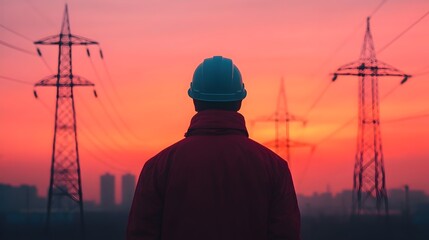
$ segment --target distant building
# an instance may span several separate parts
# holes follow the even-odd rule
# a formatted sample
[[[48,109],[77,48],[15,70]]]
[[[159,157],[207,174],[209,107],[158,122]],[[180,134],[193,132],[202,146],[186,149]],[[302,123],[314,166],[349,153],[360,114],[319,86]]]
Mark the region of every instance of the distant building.
[[[334,201],[334,197],[331,192],[326,192],[324,193],[313,193],[313,195],[312,196],[308,196],[300,195],[297,196],[299,205],[301,212],[302,215],[333,215],[333,214],[336,209],[336,205]]]
[[[352,203],[353,195],[353,191],[351,190],[343,190],[336,195],[334,201],[334,205],[338,207],[336,209],[338,214],[342,216],[348,216],[351,214],[352,210],[352,206],[353,202]]]
[[[100,177],[100,204],[102,209],[105,210],[113,210],[115,207],[115,176],[111,174],[107,173]]]
[[[128,210],[131,205],[133,198],[135,189],[136,179],[135,175],[129,174],[124,174],[122,177],[122,198],[121,207]]]
[[[341,216],[345,217],[351,214],[352,206],[352,190],[344,190],[334,195],[328,191],[324,193],[314,193],[310,196],[307,196],[299,194],[297,196],[300,209],[302,216]],[[405,188],[388,189],[389,209],[389,213],[393,215],[414,215],[419,214],[420,209],[428,209],[429,201],[429,196],[424,191],[412,189],[408,191],[408,199],[406,196],[406,192]],[[426,219],[423,221],[427,221],[427,217]]]
[[[46,199],[38,197],[37,190],[35,186],[25,185],[17,186],[17,187],[5,184],[0,184],[0,212],[19,212],[36,210],[45,209],[46,207]]]
[[[388,190],[389,204],[389,209],[393,213],[405,213],[406,210],[411,211],[411,213],[415,213],[416,211],[416,207],[417,207],[422,204],[429,203],[429,198],[423,191],[419,190],[415,190],[411,189],[408,194],[409,195],[408,202],[407,201],[405,188],[395,188],[397,189],[392,189]]]

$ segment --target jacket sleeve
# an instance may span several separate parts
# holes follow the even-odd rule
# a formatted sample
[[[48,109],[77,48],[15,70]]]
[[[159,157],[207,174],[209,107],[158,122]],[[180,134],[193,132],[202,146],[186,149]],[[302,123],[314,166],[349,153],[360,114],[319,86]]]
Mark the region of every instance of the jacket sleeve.
[[[155,240],[160,239],[163,207],[163,198],[157,187],[158,181],[157,182],[156,159],[155,157],[146,163],[143,168],[138,181],[133,200],[129,216],[126,235],[128,240]]]
[[[287,164],[283,159],[280,164],[276,166],[276,171],[272,193],[272,197],[269,220],[269,240],[301,240],[300,231],[300,224],[301,220],[295,191],[290,171]]]

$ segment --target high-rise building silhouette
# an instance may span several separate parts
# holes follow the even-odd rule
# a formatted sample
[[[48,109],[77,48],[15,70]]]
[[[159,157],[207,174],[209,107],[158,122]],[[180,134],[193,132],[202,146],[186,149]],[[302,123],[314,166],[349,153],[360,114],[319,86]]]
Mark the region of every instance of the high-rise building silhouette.
[[[115,207],[115,176],[111,174],[107,173],[106,173],[100,177],[100,204],[102,209],[105,210],[113,210]]]
[[[131,205],[133,198],[135,189],[136,179],[135,175],[129,174],[124,174],[122,177],[122,188],[121,190],[122,194],[121,207],[125,209],[128,209]]]

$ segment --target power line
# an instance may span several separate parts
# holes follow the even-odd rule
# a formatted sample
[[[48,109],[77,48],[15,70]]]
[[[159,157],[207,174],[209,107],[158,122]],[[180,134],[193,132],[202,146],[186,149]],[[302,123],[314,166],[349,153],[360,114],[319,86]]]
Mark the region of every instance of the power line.
[[[323,143],[330,139],[340,132],[346,127],[352,123],[357,117],[358,116],[354,116],[348,120],[341,125],[316,143],[316,145],[322,144]],[[397,90],[400,85],[401,87],[400,83],[399,85],[396,85],[380,98],[380,101],[384,100],[389,96],[395,91]]]
[[[353,117],[349,119],[337,128],[335,129],[330,133],[316,143],[316,145],[318,145],[325,142],[333,137],[340,132],[346,127],[354,121],[357,117],[358,116],[353,116]],[[401,84],[397,84],[399,85],[396,85],[391,89],[385,93],[381,98],[380,96],[380,102],[381,102],[391,95],[394,92],[401,86]]]
[[[48,70],[52,73],[54,73],[53,69],[51,68],[43,56],[40,54],[39,56],[42,61]]]
[[[381,101],[387,98],[388,97],[394,92],[402,85],[400,84],[395,85],[391,90],[390,90],[383,95],[380,99]]]
[[[107,147],[112,151],[117,151],[113,149],[102,143],[101,143],[100,139],[91,133],[91,135],[88,135],[87,132],[83,131],[82,132],[82,128],[80,128],[79,134],[84,136],[87,141],[91,142],[93,146],[97,148],[100,152],[102,152],[104,156],[108,158],[110,157],[108,153],[106,151],[105,153],[105,148],[102,147]],[[90,128],[86,128],[86,131],[87,129],[89,133],[90,132]],[[79,120],[81,120],[80,118]],[[95,142],[94,140],[95,138]]]
[[[418,69],[415,71],[413,71],[417,73],[415,74],[413,75],[415,76],[420,75],[422,73],[426,73],[424,72],[429,71],[429,65],[427,65],[423,67]]]
[[[52,111],[52,110],[45,101],[40,98],[37,98],[38,102],[42,104],[41,105],[49,112],[47,113],[54,113],[54,111]]]
[[[317,71],[319,71],[324,66],[332,60],[336,54],[338,54],[343,47],[353,39],[353,37],[358,31],[365,23],[365,20],[364,20],[358,24],[354,29],[340,44],[333,52],[320,66]],[[382,0],[372,12],[367,16],[371,17],[375,15],[387,1],[388,0]],[[314,75],[314,71],[313,74],[311,75]]]
[[[5,26],[2,24],[0,24],[0,27],[20,37],[24,39],[32,42],[33,40],[22,34],[10,28]]]
[[[98,98],[98,103],[99,103],[103,111],[112,124],[121,135],[124,139],[131,143],[132,143],[121,131],[119,127],[116,123],[112,116],[107,109],[103,102],[99,99]],[[128,129],[128,131],[132,131],[130,130]],[[123,126],[127,127],[126,125]]]
[[[332,83],[332,81],[330,81],[326,86],[319,94],[310,106],[308,110],[307,111],[304,116],[306,116],[307,118],[308,115],[316,106],[321,100],[322,98],[325,94],[331,85]]]
[[[429,74],[429,70],[427,71],[418,73],[416,76],[423,76]]]
[[[341,125],[333,131],[323,138],[316,143],[316,146],[321,144],[332,138],[334,136],[340,132],[346,127],[353,122],[356,118],[356,116],[354,116],[348,120]]]
[[[367,35],[364,36],[366,41],[368,38],[369,44],[365,41],[364,48],[367,52],[364,52],[368,55],[361,55],[361,59],[369,55],[375,59],[375,54],[373,48],[371,35],[369,31],[369,26],[368,24],[367,31]],[[381,48],[379,52],[383,51],[394,42],[404,35],[408,31],[425,17],[429,15],[429,11],[407,28],[391,41],[383,47]],[[321,144],[331,138],[338,133],[352,122],[357,117],[353,117],[332,132],[328,135],[320,140],[317,144]],[[400,84],[395,86],[394,88],[390,90],[381,98],[380,102],[389,96],[405,82],[409,75],[403,75],[406,77],[402,80]],[[425,114],[421,115],[413,116],[392,120],[389,122],[401,121],[419,118],[425,117],[429,117],[429,114]],[[361,164],[363,160],[362,153],[365,149],[358,151],[360,154],[360,159],[356,159],[356,165],[360,161]],[[360,72],[360,67],[355,68],[355,67],[351,68],[349,63],[348,68],[341,67],[340,70],[349,69],[356,69]],[[360,168],[359,173],[361,177],[363,175],[364,169]],[[384,200],[385,201],[386,213],[387,211],[387,196]],[[358,75],[356,74],[349,74],[343,72],[343,75]],[[375,173],[371,172],[368,175],[372,177]],[[355,170],[355,182],[357,177],[356,172],[356,167]],[[362,123],[359,123],[360,130],[362,127]],[[381,199],[377,195],[377,202]],[[379,169],[377,169],[375,175],[377,175]],[[334,81],[337,76],[335,72]],[[361,192],[360,185],[359,186],[359,193]],[[381,146],[380,144],[379,149],[381,153]],[[380,197],[385,198],[385,194]],[[392,69],[392,71],[397,71],[396,69]],[[395,73],[390,75],[395,76]],[[384,178],[383,179],[383,187],[384,185]],[[361,208],[358,208],[358,213]],[[382,172],[383,176],[384,177],[384,172]],[[362,135],[360,139],[363,139]],[[359,184],[363,184],[360,181]],[[358,198],[360,205],[360,199]],[[369,19],[367,23],[369,24]],[[354,190],[356,189],[354,186]],[[359,145],[358,148],[359,150]]]
[[[94,159],[108,167],[114,170],[116,170],[123,173],[130,172],[130,170],[128,169],[122,168],[124,167],[119,167],[110,163],[107,162],[102,159],[85,147],[81,145],[79,145],[79,149],[80,148],[86,152],[88,154]]]
[[[388,0],[382,0],[382,1],[374,10],[374,11],[368,16],[372,18],[373,14],[374,16],[377,11],[378,13],[378,11],[387,1]]]
[[[413,120],[423,118],[429,117],[429,113],[427,113],[429,111],[429,110],[421,111],[422,112],[427,112],[422,114],[416,114],[404,117],[396,118],[388,120],[383,121],[383,123],[393,123],[397,122]]]
[[[416,21],[412,24],[404,31],[402,32],[396,37],[381,49],[379,52],[386,49],[389,46],[400,37],[402,36],[414,26],[418,23],[425,17],[428,15],[429,15],[429,11],[426,13]],[[334,136],[338,133],[353,121],[356,117],[356,116],[346,122],[338,128],[336,129],[330,134],[318,142],[318,144],[324,142]],[[399,84],[394,87],[381,97],[381,100],[383,100],[389,96],[395,91],[396,91],[401,84]],[[421,73],[417,75],[422,75],[422,73]]]
[[[96,141],[105,146],[109,146],[110,145],[106,144],[104,140],[106,138],[102,138],[103,140],[100,139],[97,134],[95,134],[92,130],[92,129],[83,118],[79,118],[79,124],[81,124]],[[123,150],[125,149],[112,138],[110,136],[107,132],[107,130],[99,124],[96,124],[102,129],[102,130],[107,137],[110,141],[116,148],[117,149]],[[108,147],[109,148],[112,150],[113,150],[112,148]],[[98,123],[98,119],[97,122]]]
[[[84,127],[79,127],[79,133],[85,135],[87,140],[89,140],[94,146],[95,144],[97,148],[108,156],[108,154],[103,151],[102,147],[104,146],[113,151],[114,151],[118,150],[112,148],[99,138],[97,136],[91,129],[87,123],[84,119],[80,118],[77,120],[79,121],[79,125]],[[42,105],[49,113],[53,113],[52,109],[50,109],[47,103],[38,98],[39,101]],[[114,142],[118,148],[123,150],[124,148],[119,145],[115,142]],[[89,134],[89,135],[84,131],[86,130]],[[107,133],[106,136],[110,136]]]
[[[85,103],[81,97],[78,101],[83,102],[82,104],[79,104],[84,107],[84,108],[89,114],[96,123],[98,127],[102,130],[107,137],[107,138],[111,140],[111,142],[115,144],[116,146],[122,148],[120,149],[124,149],[116,140],[115,138],[112,138],[108,131],[104,126],[98,119],[91,109],[89,109],[88,105],[86,102]],[[113,124],[115,129],[121,136],[121,137],[129,142],[128,137],[127,139],[115,124]]]
[[[429,69],[425,69],[427,70],[422,70],[418,72],[414,75],[412,76],[417,77],[423,76],[429,74]]]
[[[114,94],[118,101],[122,103],[122,101],[116,89],[116,86],[113,81],[109,70],[108,69],[102,50],[99,47],[99,52],[100,58],[104,68],[106,74],[112,89]],[[87,55],[89,59],[94,72],[97,78],[102,86],[103,90],[107,93],[108,92],[107,89],[104,84],[97,69],[96,68],[91,56],[90,51],[87,47],[86,52],[87,50]]]
[[[18,36],[33,43],[33,40],[27,36],[1,24],[0,25],[0,26],[8,31],[13,33]],[[1,44],[19,51],[27,53],[27,54],[36,55],[35,53],[29,51],[13,45],[5,42],[1,43],[0,43]],[[40,58],[49,71],[52,73],[54,72],[53,70],[49,65],[43,56],[39,48],[37,48],[37,54]],[[1,42],[1,39],[0,41]]]
[[[425,17],[428,15],[429,15],[429,11],[428,11],[421,17],[407,28],[406,30],[402,32],[396,37],[381,49],[384,50],[400,37],[402,36],[409,30],[418,23]],[[334,136],[349,124],[356,118],[356,116],[346,122],[338,128],[336,129],[330,134],[326,137],[322,139],[319,143],[323,142],[329,139]],[[401,86],[401,84],[397,85],[386,93],[386,94],[381,97],[381,100],[383,100],[389,96]],[[421,73],[417,75],[421,76],[423,74]],[[425,74],[427,73],[422,73]]]
[[[356,119],[356,115],[347,121],[325,137],[320,140],[314,145],[316,146],[325,142],[340,132],[350,124]],[[351,38],[357,31],[365,22],[362,22],[354,31],[349,37],[345,39],[329,58],[324,62],[323,62],[322,66],[328,63],[339,51],[342,48],[351,40]],[[316,98],[310,106],[306,114],[307,115],[311,112],[320,101],[327,91],[331,85],[332,81],[328,84],[327,84],[317,96]],[[382,6],[387,2],[387,0],[383,0],[374,10],[369,16],[372,17],[375,13],[379,11]],[[308,170],[309,166],[311,162],[311,157],[313,156],[310,156],[310,158],[303,172],[302,177],[300,183],[301,184],[305,177],[305,175]],[[382,97],[385,98],[394,92],[399,86],[396,86],[386,94],[386,95]]]
[[[381,48],[379,49],[377,53],[380,53],[385,50],[385,49],[391,45],[406,33],[427,16],[429,15],[429,11],[426,12],[426,13],[414,22],[408,27],[403,31],[400,33],[393,39]]]
[[[52,19],[51,19],[46,15],[41,12],[35,5],[28,0],[24,1],[31,7],[31,9],[43,19],[44,19],[44,21],[50,25],[52,26],[50,27],[55,27],[56,25]]]
[[[5,26],[2,24],[0,24],[0,28],[1,27],[14,34],[24,39],[33,43],[33,40],[27,36],[10,28]],[[38,55],[41,59],[44,64],[48,69],[52,74],[54,72],[52,68],[49,65],[43,56],[42,53],[38,47],[37,50]]]
[[[334,58],[343,48],[345,46],[353,39],[353,37],[358,31],[365,23],[365,21],[363,21],[347,36],[333,52],[319,67],[318,69],[311,74],[311,78],[314,78],[315,72],[317,72],[320,70]],[[313,110],[323,97],[327,91],[331,84],[329,84],[324,88],[323,88],[321,92],[317,95],[316,100],[314,100],[305,114],[306,116]],[[388,0],[382,0],[376,7],[369,15],[371,17],[375,15],[387,1]],[[319,87],[323,84],[320,84],[318,88],[321,88]]]
[[[21,48],[9,43],[5,42],[1,40],[0,39],[0,44],[15,50],[28,54],[34,56],[38,55],[37,54],[28,50]]]
[[[84,150],[96,160],[99,162],[112,169],[117,170],[121,172],[129,172],[129,170],[127,169],[122,168],[109,163],[103,160],[90,151],[85,147],[82,144],[78,147]],[[80,129],[79,134],[85,136],[87,140],[91,142],[94,146],[98,148],[100,152],[104,153],[104,158],[114,162],[116,162],[109,158],[107,153],[95,142],[89,136],[85,131],[82,131],[82,128],[78,128]],[[92,129],[85,126],[87,124],[82,120],[84,119],[79,119],[80,125],[84,125],[85,127],[92,136],[92,137],[98,141],[102,144],[99,138],[89,129]],[[49,112],[47,113],[52,113],[53,111],[49,107],[47,103],[40,98],[38,98],[38,102],[42,104],[42,106]]]
[[[100,144],[106,146],[110,149],[113,150],[106,145],[98,138],[96,134],[93,133],[84,120],[80,118],[79,120],[81,125],[85,126],[84,127],[92,137],[88,137],[90,136],[84,131],[83,132],[81,127],[79,133],[85,136],[88,141],[89,141],[104,154],[104,158],[116,162],[109,158],[107,153],[100,147],[99,143]],[[93,158],[99,162],[112,169],[117,170],[121,172],[129,172],[129,170],[121,167],[116,166],[115,164],[111,164],[103,160],[95,154],[90,151],[85,147],[83,147],[80,144],[80,148],[84,149]],[[97,141],[99,144],[97,144],[96,141]],[[108,133],[107,136],[109,136]],[[94,139],[96,140],[95,142]]]
[[[24,39],[33,43],[33,40],[25,35],[14,30],[10,28],[5,26],[2,24],[0,24],[0,28],[1,27],[14,34]],[[42,53],[39,48],[37,48],[37,52],[40,58],[45,65],[48,70],[52,73],[54,72],[47,62],[46,63],[46,59],[43,57]],[[23,50],[27,52],[30,52],[24,49],[16,49],[18,47],[14,46],[7,46],[9,47],[13,47],[13,48],[20,51]],[[31,54],[33,55],[32,51]],[[10,45],[12,44],[7,44]],[[35,53],[34,55],[36,55]]]
[[[356,120],[356,116],[353,116],[353,117],[349,119],[341,125],[316,143],[315,146],[317,146],[326,142],[333,137],[339,133],[348,126],[355,120]],[[429,117],[429,113],[425,114],[416,115],[400,118],[383,121],[383,123],[391,123],[395,122],[406,121],[421,118]],[[311,155],[302,173],[300,174],[302,175],[301,179],[298,183],[298,186],[300,186],[304,180],[306,174],[309,168],[312,159],[312,155]],[[394,87],[381,97],[380,100],[381,101],[385,99],[389,96],[401,86],[400,84]]]
[[[88,55],[90,62],[90,64],[95,74],[105,93],[106,98],[109,104],[109,105],[114,112],[117,118],[129,133],[132,137],[139,141],[143,141],[142,139],[138,137],[122,117],[118,110],[117,110],[116,106],[108,93],[107,89],[104,84],[89,54]],[[106,113],[108,115],[112,122],[115,122],[111,116],[108,112],[107,109],[100,99],[99,101]]]
[[[33,85],[33,83],[18,79],[5,76],[1,75],[0,74],[0,78],[2,78],[2,79],[18,83],[28,85]]]
[[[99,50],[101,60],[103,64],[104,69],[108,79],[112,87],[114,94],[120,103],[123,103],[121,97],[120,98],[118,91],[117,93],[117,88],[113,80],[108,67],[101,48]]]

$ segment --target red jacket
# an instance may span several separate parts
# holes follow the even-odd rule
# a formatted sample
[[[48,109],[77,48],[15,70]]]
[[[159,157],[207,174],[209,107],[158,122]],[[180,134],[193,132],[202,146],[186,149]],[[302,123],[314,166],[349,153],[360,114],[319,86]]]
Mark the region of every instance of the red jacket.
[[[127,240],[150,240],[154,239],[173,240],[192,240],[259,239],[285,239],[296,240],[300,239],[300,215],[290,172],[287,163],[280,157],[265,147],[248,138],[243,116],[237,112],[216,110],[206,110],[196,114],[192,119],[186,138],[167,148],[146,162],[140,175],[129,217],[127,232]]]

